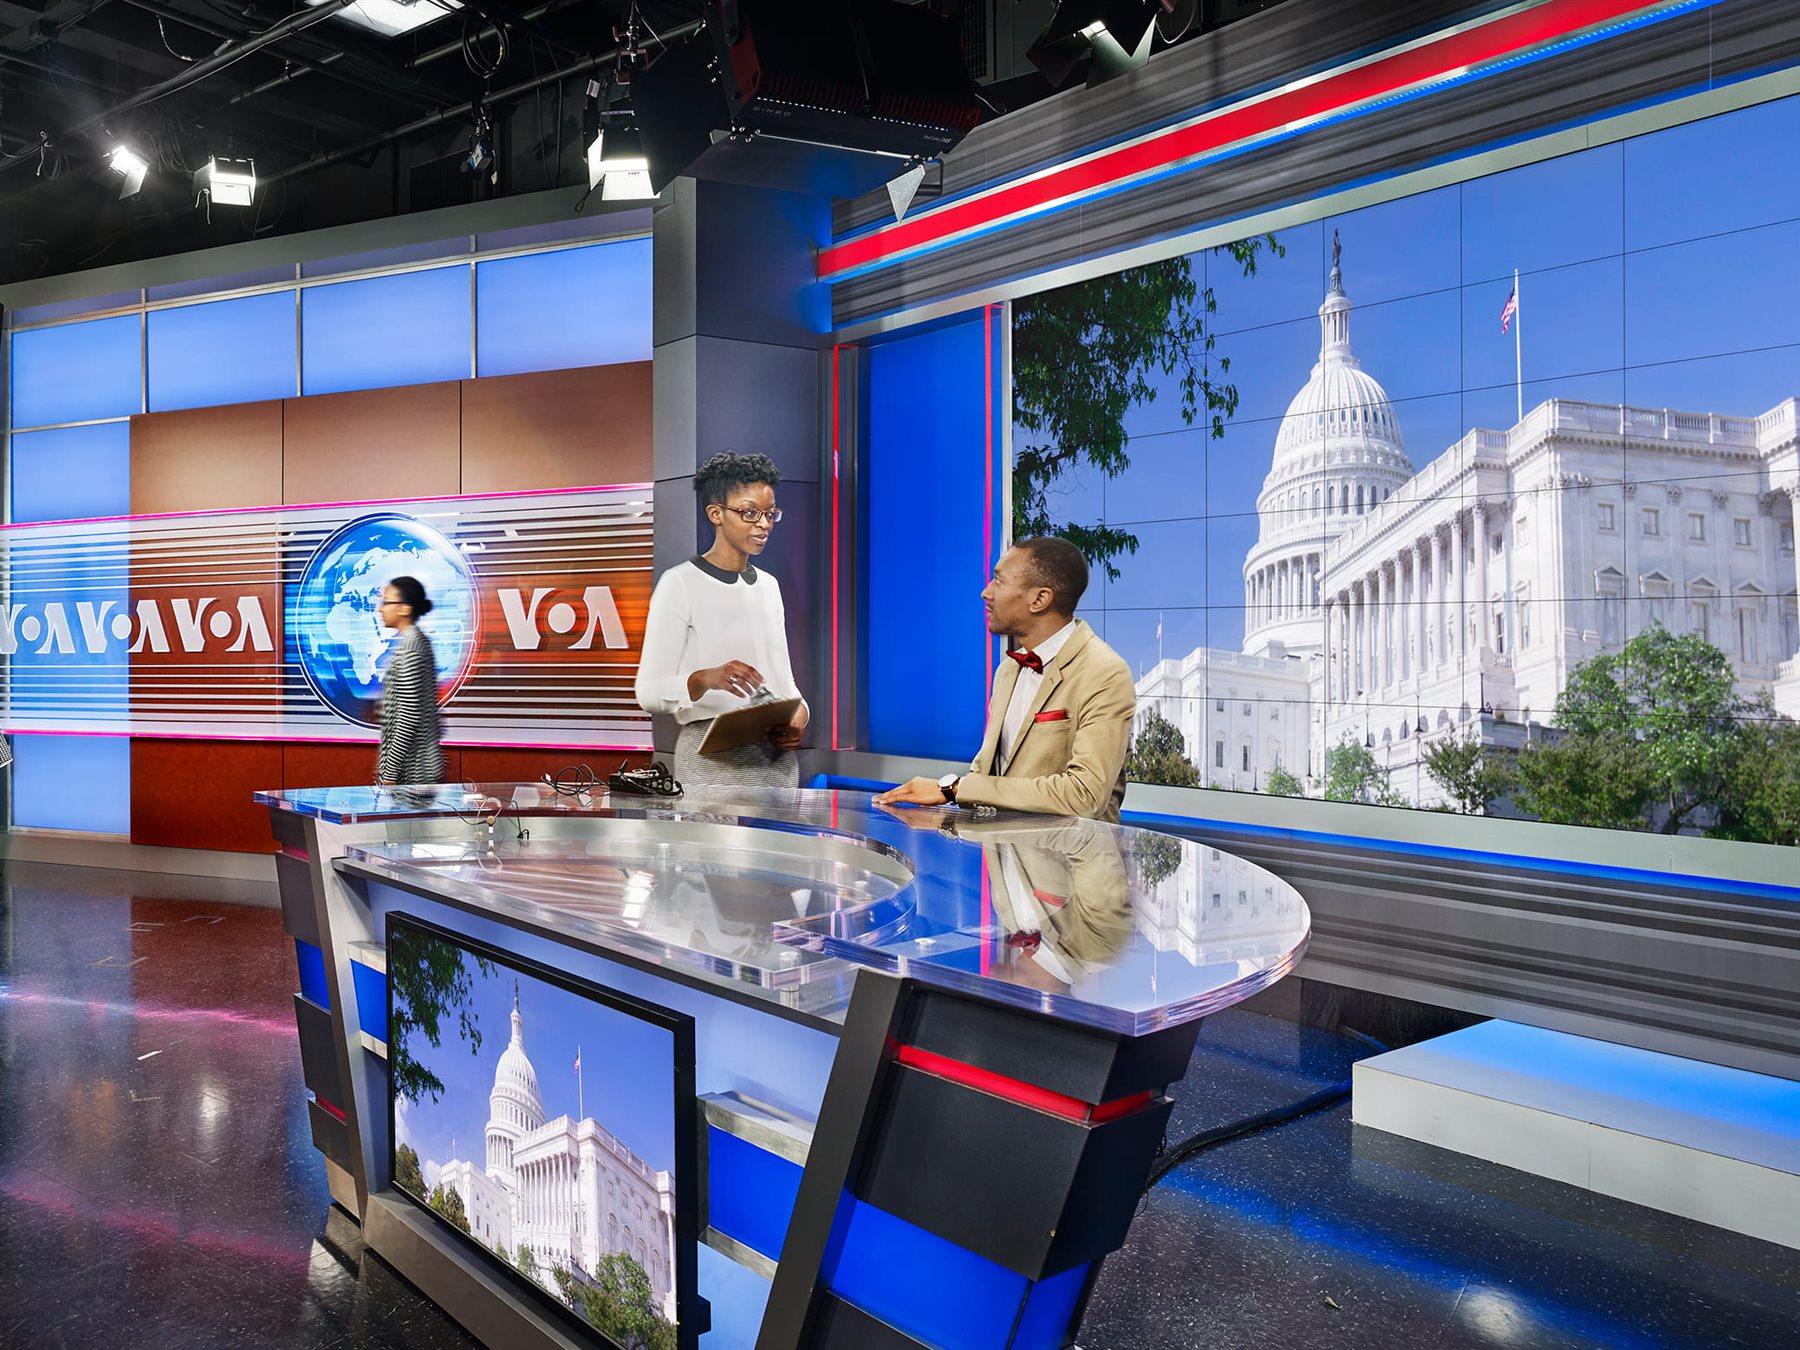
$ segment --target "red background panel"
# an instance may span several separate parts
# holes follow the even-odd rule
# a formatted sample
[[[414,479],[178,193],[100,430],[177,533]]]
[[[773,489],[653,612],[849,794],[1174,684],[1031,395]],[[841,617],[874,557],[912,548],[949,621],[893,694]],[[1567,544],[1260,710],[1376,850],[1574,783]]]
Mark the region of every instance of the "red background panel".
[[[570,766],[585,763],[602,778],[617,769],[622,761],[639,768],[649,761],[648,752],[630,754],[589,750],[488,749],[465,748],[460,751],[462,779],[471,783],[492,782],[536,782],[546,774],[557,775]]]
[[[461,492],[474,494],[648,482],[654,477],[651,435],[652,362],[641,362],[463,381]]]
[[[272,743],[134,738],[131,761],[132,798],[131,839],[134,844],[264,853],[274,852],[267,811],[250,800],[256,790],[281,785],[283,772],[283,746]]]
[[[282,453],[282,502],[292,504],[454,495],[461,490],[461,388],[458,382],[310,396],[286,401]]]
[[[269,506],[281,501],[283,401],[273,401],[132,416],[130,436],[130,501],[133,515]]]
[[[335,745],[289,743],[283,747],[283,764],[280,785],[285,788],[307,788],[357,785],[373,782],[377,748],[371,744]]]

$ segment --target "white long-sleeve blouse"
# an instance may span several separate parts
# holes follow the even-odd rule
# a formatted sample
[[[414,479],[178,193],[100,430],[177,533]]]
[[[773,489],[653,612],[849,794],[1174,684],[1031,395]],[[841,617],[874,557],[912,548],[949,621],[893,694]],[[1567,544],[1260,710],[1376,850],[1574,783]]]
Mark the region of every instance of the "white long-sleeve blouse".
[[[688,697],[687,681],[692,672],[740,659],[757,668],[771,694],[784,698],[801,697],[791,667],[780,588],[773,574],[750,567],[743,573],[726,572],[697,556],[662,573],[653,591],[635,689],[639,705],[649,712],[673,715],[680,724],[703,721],[746,705],[748,698],[725,691],[706,689],[698,700]]]

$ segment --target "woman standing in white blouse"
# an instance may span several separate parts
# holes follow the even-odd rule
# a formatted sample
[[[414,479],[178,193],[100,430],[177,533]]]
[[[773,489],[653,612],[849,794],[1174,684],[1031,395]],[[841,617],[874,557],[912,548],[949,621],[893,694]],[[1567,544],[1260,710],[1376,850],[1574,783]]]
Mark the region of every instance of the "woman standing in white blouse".
[[[781,475],[768,456],[716,455],[696,473],[695,488],[716,537],[708,551],[662,573],[652,596],[636,686],[637,700],[647,712],[673,715],[681,727],[674,755],[674,775],[687,786],[798,786],[797,748],[811,714],[803,701],[791,723],[773,732],[770,743],[703,757],[698,750],[714,717],[747,705],[762,689],[775,698],[801,698],[791,669],[780,588],[773,575],[754,566],[781,516],[774,494]]]

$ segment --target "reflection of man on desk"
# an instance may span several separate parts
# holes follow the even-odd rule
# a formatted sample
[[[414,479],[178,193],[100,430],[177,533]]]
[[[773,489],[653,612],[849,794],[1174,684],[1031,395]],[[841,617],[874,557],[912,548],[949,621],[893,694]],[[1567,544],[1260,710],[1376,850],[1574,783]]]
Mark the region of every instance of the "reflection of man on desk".
[[[877,804],[986,806],[1045,814],[1092,817],[1117,822],[1125,788],[1124,768],[1135,705],[1135,688],[1128,665],[1074,614],[1088,582],[1087,562],[1073,545],[1059,537],[1022,541],[1004,554],[982,594],[990,632],[1008,637],[1011,648],[995,676],[984,741],[967,774],[915,779],[876,798]]]
[[[958,837],[980,841],[996,917],[1006,933],[1003,958],[988,974],[1049,992],[1063,992],[1105,969],[1125,947],[1133,929],[1125,863],[1113,832],[1091,822],[1073,821],[1057,825],[1029,824],[1018,821],[958,820],[953,828]]]

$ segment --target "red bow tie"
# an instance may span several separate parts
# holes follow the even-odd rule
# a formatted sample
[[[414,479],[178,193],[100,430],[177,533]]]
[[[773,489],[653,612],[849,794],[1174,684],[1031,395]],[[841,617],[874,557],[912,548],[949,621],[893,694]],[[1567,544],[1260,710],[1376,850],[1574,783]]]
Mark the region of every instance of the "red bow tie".
[[[1036,653],[1029,650],[1013,650],[1006,654],[1025,669],[1041,674],[1044,668],[1042,658]]]

